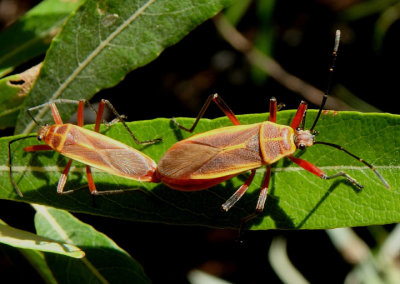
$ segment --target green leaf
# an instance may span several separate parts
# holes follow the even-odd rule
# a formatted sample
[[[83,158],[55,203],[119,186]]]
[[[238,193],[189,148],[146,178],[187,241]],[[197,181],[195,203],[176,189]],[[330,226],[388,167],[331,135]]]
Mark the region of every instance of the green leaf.
[[[77,99],[90,98],[101,89],[113,86],[122,80],[127,73],[152,61],[167,47],[176,43],[195,27],[221,10],[230,0],[172,0],[168,1],[156,0],[87,0],[68,21],[58,36],[54,39],[45,59],[40,75],[26,103],[27,108],[60,98]],[[31,133],[35,125],[25,112],[21,112],[15,133]],[[36,116],[37,120],[49,118],[48,108],[43,108]],[[69,115],[75,110],[71,107]]]
[[[273,228],[292,229],[316,229],[393,223],[400,221],[398,185],[399,181],[400,116],[388,114],[365,114],[354,112],[340,112],[336,115],[331,114],[323,115],[317,125],[318,135],[316,140],[339,144],[375,166],[391,186],[390,190],[386,189],[372,171],[364,165],[341,151],[324,145],[316,145],[296,155],[315,164],[330,175],[343,170],[358,180],[366,188],[360,191],[343,179],[323,180],[293,164],[286,158],[273,165],[269,194],[264,212],[249,223],[252,229],[269,229]],[[128,193],[96,197],[94,205],[88,190],[81,190],[69,195],[59,196],[56,192],[57,181],[67,160],[61,156],[50,152],[34,153],[23,153],[23,147],[37,143],[34,138],[19,141],[12,144],[14,177],[25,197],[21,199],[17,196],[8,178],[7,153],[8,141],[16,137],[0,138],[0,198],[43,204],[76,212],[83,212],[133,220],[219,227],[239,227],[241,219],[254,211],[265,171],[263,167],[257,170],[255,179],[245,195],[228,213],[221,212],[220,206],[244,181],[250,173],[245,173],[210,189],[196,192],[183,192],[171,189],[161,184],[131,181],[99,172],[93,172],[98,190],[123,189],[135,188],[139,190]],[[162,136],[164,142],[145,146],[137,146],[123,128],[118,124],[106,130],[102,128],[102,132],[138,149],[158,161],[166,150],[177,141],[191,135],[176,129],[169,119],[157,119],[149,121],[139,121],[128,124],[141,141]],[[70,174],[66,189],[72,189],[87,185],[83,165],[74,162],[75,167]],[[202,119],[196,129],[197,133],[232,124],[225,117],[212,120]],[[260,122],[266,119],[266,114],[239,115],[240,121],[245,124]],[[278,115],[278,123],[288,125],[295,111],[280,111]],[[309,128],[317,112],[309,110],[307,119]],[[185,126],[190,126],[194,119],[179,119]]]
[[[26,61],[44,53],[50,44],[51,40],[58,32],[70,13],[78,7],[83,0],[72,1],[58,0],[44,0],[29,11],[11,26],[0,34],[0,77],[10,72],[17,66]]]
[[[81,258],[86,254],[77,247],[66,243],[55,241],[51,239],[25,231],[17,229],[7,225],[3,222],[0,222],[0,242],[6,244],[19,248],[37,250],[59,254],[75,258]]]
[[[39,64],[22,73],[13,75],[0,79],[0,129],[3,128],[15,126],[18,114],[26,97],[30,90],[39,73],[41,64]]]
[[[33,205],[37,212],[35,216],[35,223],[36,229],[39,234],[65,242],[72,243],[84,249],[87,257],[77,260],[56,255],[46,254],[46,259],[48,264],[59,283],[119,283],[128,279],[132,283],[148,283],[150,282],[139,263],[129,256],[129,254],[116,245],[114,242],[105,235],[97,231],[91,226],[83,223],[67,212],[38,205]]]

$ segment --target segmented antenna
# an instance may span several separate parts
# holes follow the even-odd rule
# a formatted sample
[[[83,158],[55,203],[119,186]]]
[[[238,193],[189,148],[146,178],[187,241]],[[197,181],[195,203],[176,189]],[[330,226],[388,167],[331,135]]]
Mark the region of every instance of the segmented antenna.
[[[326,102],[330,91],[333,78],[333,74],[334,72],[339,45],[341,33],[340,30],[336,30],[334,46],[332,54],[332,61],[329,70],[328,82],[326,91],[325,91],[317,116],[311,128],[310,127],[310,131],[311,133],[314,129],[319,119]]]

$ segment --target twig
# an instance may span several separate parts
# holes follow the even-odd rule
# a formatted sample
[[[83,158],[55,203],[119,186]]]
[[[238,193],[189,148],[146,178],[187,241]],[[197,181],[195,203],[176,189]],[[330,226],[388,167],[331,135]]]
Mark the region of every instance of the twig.
[[[219,15],[213,19],[217,29],[221,36],[237,50],[241,52],[246,56],[250,63],[256,66],[268,74],[278,82],[290,90],[299,94],[307,100],[307,101],[317,105],[321,102],[323,96],[323,92],[286,71],[280,64],[273,59],[267,56],[254,47],[251,42],[246,39],[242,34],[235,29],[223,15]],[[339,99],[330,96],[326,106],[328,109],[343,110],[351,110],[354,109]]]

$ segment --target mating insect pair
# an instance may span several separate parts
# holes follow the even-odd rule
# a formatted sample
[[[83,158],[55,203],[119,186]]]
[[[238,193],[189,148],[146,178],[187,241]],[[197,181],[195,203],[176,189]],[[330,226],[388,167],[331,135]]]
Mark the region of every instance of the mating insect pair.
[[[284,157],[288,158],[299,166],[323,179],[331,179],[339,177],[343,177],[360,189],[364,187],[345,172],[339,172],[330,176],[308,161],[292,156],[297,149],[302,150],[315,144],[321,144],[330,146],[342,151],[363,163],[373,171],[388,189],[389,185],[372,165],[338,145],[314,140],[317,133],[314,129],[319,119],[328,96],[326,91],[317,115],[310,130],[304,130],[307,107],[305,101],[301,103],[292,121],[290,126],[276,124],[277,103],[275,99],[270,99],[270,112],[269,121],[248,125],[242,125],[224,101],[217,95],[210,96],[204,105],[191,128],[187,129],[175,122],[180,129],[192,132],[212,101],[216,103],[235,126],[221,128],[202,133],[176,143],[164,154],[157,165],[152,159],[140,152],[122,143],[98,133],[104,107],[108,105],[132,136],[136,143],[151,143],[157,140],[140,142],[135,137],[108,101],[101,101],[97,115],[94,132],[80,128],[83,124],[83,109],[84,101],[79,101],[78,112],[78,126],[63,123],[53,102],[49,104],[56,124],[51,126],[44,126],[39,131],[38,139],[44,141],[46,145],[27,146],[24,151],[54,150],[64,155],[70,159],[60,178],[57,188],[57,192],[62,193],[71,164],[72,160],[77,160],[86,164],[89,188],[92,194],[109,194],[117,191],[97,191],[90,170],[90,166],[97,168],[111,174],[131,179],[156,183],[161,182],[174,189],[185,191],[195,191],[209,188],[242,173],[250,170],[251,174],[242,186],[221,206],[226,212],[242,197],[252,182],[257,168],[266,166],[266,175],[263,182],[255,211],[262,212],[267,197],[271,171],[271,165]],[[22,195],[12,176],[11,163],[11,152],[9,143],[9,151],[10,177],[17,194]],[[339,33],[337,33],[333,54],[333,62],[330,70],[332,74],[339,42]],[[24,137],[9,142],[11,143]]]
[[[338,145],[325,142],[315,141],[316,132],[314,130],[327,97],[325,96],[317,116],[310,130],[303,129],[307,107],[306,102],[301,102],[290,126],[276,124],[277,103],[275,99],[270,99],[270,112],[269,121],[248,125],[241,125],[235,115],[221,98],[216,94],[209,97],[191,128],[187,129],[176,123],[180,129],[192,132],[209,105],[213,101],[219,106],[235,126],[220,128],[196,135],[176,143],[166,152],[157,165],[152,159],[139,151],[120,142],[98,133],[102,119],[104,106],[108,105],[122,122],[133,138],[136,143],[152,143],[158,140],[140,142],[135,137],[109,102],[102,99],[99,105],[94,132],[83,128],[83,108],[85,101],[78,101],[78,125],[64,124],[54,103],[49,103],[56,125],[46,125],[40,128],[37,138],[47,144],[24,147],[27,152],[50,150],[54,150],[62,154],[70,159],[61,176],[57,186],[57,193],[70,193],[63,191],[73,159],[86,164],[86,169],[89,187],[91,194],[111,194],[119,191],[97,191],[95,186],[90,167],[97,168],[108,173],[130,179],[151,182],[161,182],[174,189],[185,191],[195,191],[209,188],[246,171],[251,170],[250,176],[240,188],[221,206],[226,212],[241,198],[253,180],[257,168],[266,166],[266,175],[262,185],[257,205],[255,211],[262,211],[267,197],[272,164],[286,156],[299,166],[323,179],[330,179],[342,176],[359,188],[364,187],[343,171],[329,176],[317,167],[309,162],[291,155],[297,150],[317,144],[322,144],[337,148],[363,163],[375,172],[386,187],[390,186],[373,166]],[[12,176],[11,157],[11,143],[27,137],[22,137],[9,142],[9,151],[10,177],[17,194],[23,196]]]

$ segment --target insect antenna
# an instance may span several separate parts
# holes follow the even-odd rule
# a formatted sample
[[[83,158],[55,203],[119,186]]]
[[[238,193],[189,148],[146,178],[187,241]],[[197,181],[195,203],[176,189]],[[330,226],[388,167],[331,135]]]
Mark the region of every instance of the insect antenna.
[[[313,131],[319,119],[326,102],[330,91],[333,77],[337,55],[338,50],[339,46],[341,32],[338,29],[336,32],[334,46],[332,54],[332,61],[329,70],[328,82],[326,91],[325,91],[320,107],[316,118],[311,128],[310,127],[310,132],[314,132]]]
[[[361,158],[353,154],[345,149],[341,146],[336,144],[325,142],[317,141],[313,143],[316,144],[321,144],[333,147],[346,153],[357,160],[361,162],[367,166],[372,170],[374,171],[374,172],[385,186],[386,188],[390,189],[390,187],[386,180],[384,179],[380,173],[376,170],[374,166],[369,163],[365,161]]]
[[[11,144],[17,141],[34,137],[37,137],[37,134],[32,134],[32,135],[21,137],[14,139],[9,141],[8,146],[8,158],[9,174],[10,180],[17,194],[21,197],[23,197],[23,195],[21,191],[19,189],[13,177],[12,172],[12,161],[11,148]]]
[[[34,122],[37,126],[41,126],[40,125],[36,120],[31,112],[31,109],[27,109],[26,111],[29,116],[31,117],[32,121],[34,121]]]

